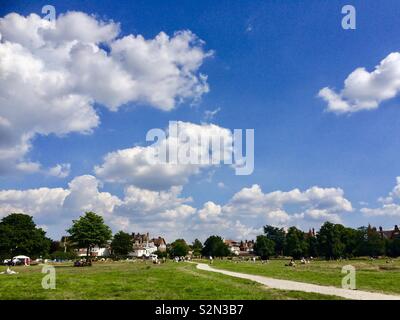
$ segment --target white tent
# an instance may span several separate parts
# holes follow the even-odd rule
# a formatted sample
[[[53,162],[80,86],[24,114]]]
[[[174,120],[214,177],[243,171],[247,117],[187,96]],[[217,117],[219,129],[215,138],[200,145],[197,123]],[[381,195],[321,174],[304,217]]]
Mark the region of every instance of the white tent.
[[[13,256],[12,261],[17,260],[21,261],[24,265],[30,265],[31,260],[30,257],[23,255],[19,255],[14,257]]]

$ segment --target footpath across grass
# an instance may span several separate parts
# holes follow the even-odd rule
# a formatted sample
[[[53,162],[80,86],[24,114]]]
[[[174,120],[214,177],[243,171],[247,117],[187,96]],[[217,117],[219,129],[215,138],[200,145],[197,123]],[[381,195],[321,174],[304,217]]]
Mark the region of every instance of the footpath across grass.
[[[205,299],[209,300],[228,299],[264,299],[271,300],[294,299],[338,299],[336,297],[293,291],[284,291],[267,288],[254,282],[205,271],[197,270],[194,264],[169,262],[159,265],[155,265],[149,262],[136,261],[138,262],[120,262],[96,263],[91,267],[73,267],[72,264],[67,264],[55,266],[56,274],[56,290],[43,289],[41,283],[44,276],[41,272],[43,266],[19,267],[12,268],[19,273],[15,275],[0,275],[0,299],[115,299],[154,299],[158,300],[173,299]]]
[[[356,270],[356,288],[360,290],[379,292],[383,293],[400,294],[400,259],[392,260],[384,259],[370,260],[366,259],[334,261],[313,261],[309,264],[301,265],[298,260],[295,267],[287,267],[288,260],[271,260],[267,263],[262,264],[260,261],[253,262],[249,261],[226,260],[222,260],[215,259],[212,266],[216,268],[245,273],[265,276],[278,279],[292,280],[297,281],[330,286],[341,287],[342,279],[345,275],[341,272],[343,266],[348,265],[354,266]],[[207,264],[208,261],[201,261]]]

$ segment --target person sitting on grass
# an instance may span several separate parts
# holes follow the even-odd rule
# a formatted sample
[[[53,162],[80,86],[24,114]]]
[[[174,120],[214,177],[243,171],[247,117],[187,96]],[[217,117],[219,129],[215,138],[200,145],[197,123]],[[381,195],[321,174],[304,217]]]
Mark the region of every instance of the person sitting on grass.
[[[10,269],[10,267],[8,266],[5,272],[1,272],[0,274],[5,274],[9,275],[14,274],[18,274],[18,272],[16,272]]]
[[[291,259],[289,263],[290,264],[285,264],[285,266],[296,267],[296,265],[293,259]]]

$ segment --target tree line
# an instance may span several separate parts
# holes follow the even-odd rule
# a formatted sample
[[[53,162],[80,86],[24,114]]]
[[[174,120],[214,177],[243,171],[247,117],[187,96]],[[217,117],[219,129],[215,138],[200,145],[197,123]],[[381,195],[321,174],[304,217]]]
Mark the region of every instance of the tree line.
[[[307,233],[295,227],[290,227],[287,231],[283,229],[268,225],[264,226],[264,234],[257,236],[254,248],[256,254],[267,260],[270,256],[289,256],[298,259],[302,257],[319,257],[327,259],[350,258],[354,257],[367,256],[372,257],[385,256],[396,257],[400,256],[400,233],[396,225],[393,236],[388,238],[384,236],[382,232],[371,226],[361,227],[357,229],[346,227],[340,224],[336,224],[329,222],[325,222],[317,233],[311,230]]]
[[[73,220],[72,226],[66,230],[69,235],[63,242],[52,240],[46,236],[46,232],[35,224],[32,217],[28,215],[20,213],[13,213],[3,218],[0,223],[0,259],[3,260],[19,255],[28,255],[32,258],[47,258],[67,260],[73,259],[77,257],[75,249],[82,248],[86,248],[86,258],[89,260],[91,249],[97,246],[101,247],[109,244],[114,258],[124,258],[132,251],[133,245],[133,240],[131,235],[125,232],[121,231],[112,236],[112,231],[104,222],[102,217],[92,212],[87,212],[77,220]],[[211,236],[205,241],[204,246],[198,238],[191,244],[187,244],[184,239],[178,239],[167,245],[167,252],[155,252],[160,257],[179,257],[186,256],[190,250],[194,256],[228,256],[229,250],[222,238],[217,236]]]
[[[264,260],[274,256],[288,256],[298,259],[302,257],[319,257],[327,259],[347,258],[363,256],[377,257],[381,256],[400,257],[400,231],[395,226],[395,232],[389,237],[384,237],[382,232],[371,226],[355,229],[336,224],[325,222],[317,233],[312,230],[305,232],[295,227],[291,227],[287,230],[269,225],[264,226],[264,233],[256,238],[253,251]],[[110,244],[113,256],[117,258],[126,257],[132,250],[133,240],[130,234],[120,231],[113,236],[111,230],[104,222],[102,217],[92,212],[87,212],[77,220],[73,220],[72,226],[67,230],[69,236],[65,243],[54,241],[47,237],[45,231],[36,226],[31,216],[20,213],[13,213],[3,218],[0,222],[0,258],[3,259],[22,254],[35,258],[72,259],[76,257],[76,248],[86,248],[86,257],[89,257],[91,249],[96,246],[100,247]],[[190,251],[194,257],[225,257],[233,254],[220,236],[212,235],[203,243],[196,238],[190,245],[183,239],[178,239],[167,245],[167,252],[155,252],[160,257],[179,257],[186,256]]]

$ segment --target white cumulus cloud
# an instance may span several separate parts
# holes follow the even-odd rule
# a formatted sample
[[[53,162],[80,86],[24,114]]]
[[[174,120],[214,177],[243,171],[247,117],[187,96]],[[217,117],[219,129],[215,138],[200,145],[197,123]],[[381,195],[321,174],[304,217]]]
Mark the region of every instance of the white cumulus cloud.
[[[151,157],[162,149],[169,150],[168,154],[176,153],[177,154],[187,150],[189,154],[193,154],[198,159],[209,157],[210,153],[212,139],[218,137],[223,143],[223,157],[228,157],[232,152],[232,135],[231,131],[213,124],[203,124],[199,125],[188,122],[177,122],[179,132],[185,137],[194,138],[203,137],[194,144],[190,143],[189,139],[185,140],[179,140],[169,135],[156,144],[145,147],[138,146],[111,152],[106,155],[102,164],[95,167],[94,169],[96,176],[105,181],[113,183],[120,183],[131,184],[142,188],[158,190],[163,189],[168,189],[172,186],[178,186],[186,184],[190,176],[198,174],[202,168],[210,167],[213,164],[195,164],[189,163],[187,164],[167,162],[153,162]],[[201,144],[200,141],[207,142]]]
[[[389,194],[385,197],[381,197],[377,200],[381,203],[381,206],[376,208],[364,207],[360,210],[365,216],[370,217],[377,216],[396,217],[400,217],[400,177],[396,177],[396,185]]]
[[[339,114],[350,113],[365,110],[369,110],[378,108],[381,102],[396,97],[400,90],[400,52],[392,52],[376,66],[374,70],[370,72],[361,67],[354,70],[344,81],[344,87],[339,93],[327,86],[319,91],[319,96],[327,102],[327,111]]]
[[[223,210],[228,215],[238,216],[252,218],[264,217],[266,223],[277,225],[286,226],[307,221],[311,223],[329,221],[339,222],[339,214],[353,211],[351,202],[345,198],[343,190],[339,188],[323,188],[314,186],[304,191],[298,189],[294,189],[289,191],[275,191],[268,193],[264,193],[259,185],[256,184],[249,188],[244,188],[235,194],[227,204],[223,206]]]
[[[342,214],[352,211],[351,203],[345,198],[342,189],[313,187],[303,191],[296,189],[287,192],[279,191],[264,193],[258,185],[243,189],[235,194],[223,205],[209,200],[199,207],[193,204],[193,198],[184,196],[183,187],[172,187],[167,190],[150,190],[131,185],[126,187],[122,195],[118,196],[102,190],[103,186],[96,177],[89,175],[77,176],[69,183],[67,188],[42,188],[23,190],[0,190],[0,217],[13,212],[23,212],[34,216],[36,223],[48,226],[49,234],[59,238],[71,224],[71,220],[77,218],[86,211],[93,211],[101,215],[114,231],[123,230],[130,232],[149,232],[153,235],[162,235],[171,241],[177,238],[185,238],[190,241],[197,237],[203,240],[214,233],[227,238],[240,239],[253,238],[262,232],[262,227],[267,224],[284,227],[295,225],[301,228],[318,227],[325,221],[340,222]]]
[[[112,21],[103,21],[94,16],[79,12],[68,12],[57,17],[55,25],[35,14],[31,14],[25,17],[16,13],[11,13],[0,19],[0,175],[13,170],[36,173],[39,169],[27,158],[34,136],[54,134],[60,136],[75,132],[87,134],[100,124],[100,119],[94,107],[95,102],[115,112],[122,106],[129,103],[146,105],[167,111],[172,109],[184,100],[196,100],[209,90],[206,76],[199,73],[199,68],[212,53],[204,50],[204,43],[189,31],[178,31],[172,37],[162,32],[153,39],[146,39],[142,36],[129,34],[123,37],[119,35],[119,24]]]

